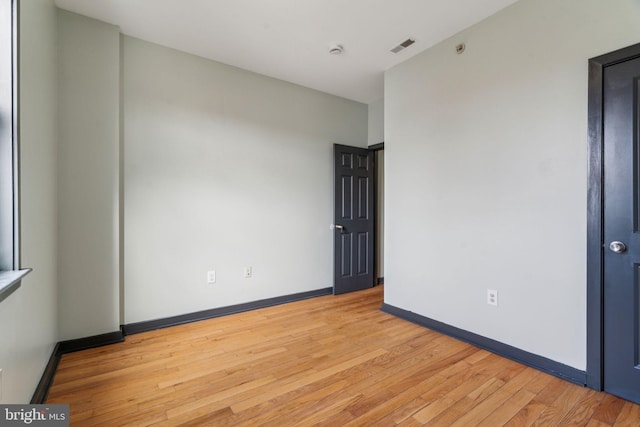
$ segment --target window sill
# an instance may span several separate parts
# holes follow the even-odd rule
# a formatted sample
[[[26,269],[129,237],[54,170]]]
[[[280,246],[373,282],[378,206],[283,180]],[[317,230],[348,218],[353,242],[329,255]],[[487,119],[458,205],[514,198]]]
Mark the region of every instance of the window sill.
[[[23,269],[19,270],[5,271],[0,272],[0,303],[5,299],[17,289],[20,287],[22,278],[32,271],[31,269]]]

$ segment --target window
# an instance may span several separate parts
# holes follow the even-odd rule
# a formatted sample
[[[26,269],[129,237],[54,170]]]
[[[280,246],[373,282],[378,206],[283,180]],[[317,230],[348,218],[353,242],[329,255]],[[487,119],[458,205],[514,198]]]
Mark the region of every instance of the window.
[[[19,246],[18,207],[19,203],[18,182],[18,140],[17,136],[18,124],[17,93],[18,89],[17,80],[17,0],[0,0],[0,302],[19,287],[21,278],[30,270],[19,270]]]

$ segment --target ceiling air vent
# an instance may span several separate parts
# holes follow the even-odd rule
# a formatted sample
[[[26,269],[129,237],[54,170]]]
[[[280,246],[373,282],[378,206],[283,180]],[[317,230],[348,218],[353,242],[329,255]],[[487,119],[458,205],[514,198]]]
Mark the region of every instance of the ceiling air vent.
[[[404,41],[390,50],[392,51],[390,52],[397,53],[401,51],[415,43],[415,39],[414,39],[409,38]]]

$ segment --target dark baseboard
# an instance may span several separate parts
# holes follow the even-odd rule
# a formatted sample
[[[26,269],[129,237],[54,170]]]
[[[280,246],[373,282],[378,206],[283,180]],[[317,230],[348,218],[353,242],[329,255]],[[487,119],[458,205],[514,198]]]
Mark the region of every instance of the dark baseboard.
[[[62,354],[59,351],[60,344],[58,342],[55,346],[43,373],[30,402],[32,404],[45,404],[49,389],[53,381],[54,376]]]
[[[63,354],[97,347],[124,341],[124,336],[122,331],[116,331],[99,335],[83,338],[58,342],[55,346],[43,373],[40,381],[31,399],[31,404],[41,404],[45,403],[49,389],[52,383],[59,362]]]
[[[74,352],[111,344],[119,343],[124,341],[124,334],[122,330],[89,337],[59,342],[59,350],[61,355]]]
[[[379,285],[384,284],[384,277],[379,277],[378,279],[377,277],[376,284]]]
[[[387,313],[460,340],[523,364],[560,378],[582,386],[586,386],[586,372],[577,369],[552,360],[520,349],[447,324],[422,316],[418,314],[383,303],[381,310]]]
[[[333,287],[293,294],[261,300],[230,306],[223,307],[154,320],[138,322],[124,325],[123,330],[125,335],[129,335],[158,329],[199,321],[262,308],[293,302],[325,295],[329,295],[333,293]]]

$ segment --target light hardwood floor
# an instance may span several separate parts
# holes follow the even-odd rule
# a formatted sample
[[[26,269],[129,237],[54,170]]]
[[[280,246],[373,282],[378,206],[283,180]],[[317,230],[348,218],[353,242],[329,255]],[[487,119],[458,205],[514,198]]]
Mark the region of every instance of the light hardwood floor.
[[[381,312],[383,287],[340,296],[327,296],[130,336],[122,343],[64,355],[58,368],[47,403],[70,403],[72,426],[148,426],[236,426],[301,426],[314,425],[339,426],[526,426],[533,425],[640,426],[640,407],[607,394],[583,388]]]

